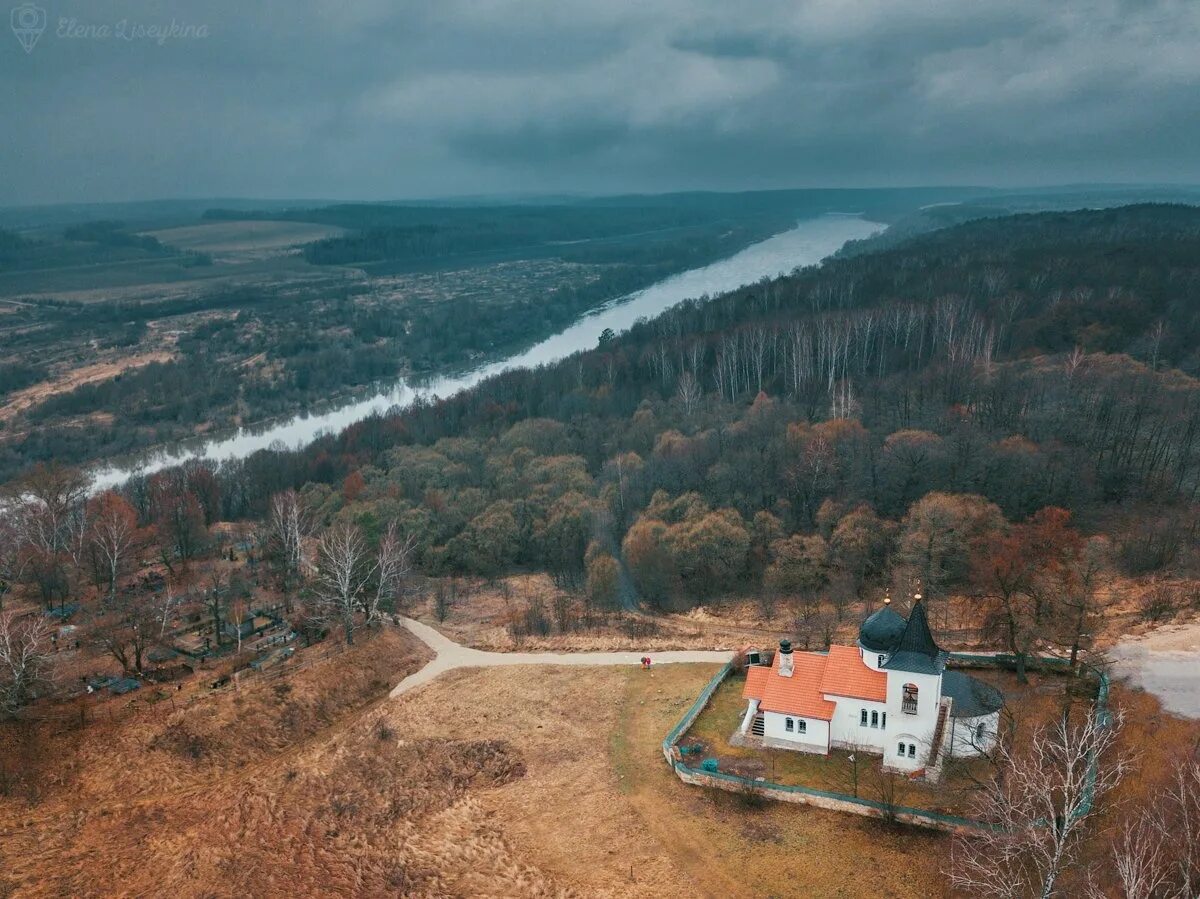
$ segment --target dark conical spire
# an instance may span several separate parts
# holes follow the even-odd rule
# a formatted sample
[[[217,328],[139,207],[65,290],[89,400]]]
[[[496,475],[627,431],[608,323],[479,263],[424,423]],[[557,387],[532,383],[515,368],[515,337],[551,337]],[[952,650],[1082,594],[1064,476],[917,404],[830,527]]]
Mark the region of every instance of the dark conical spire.
[[[940,649],[936,643],[931,632],[924,604],[918,593],[915,603],[909,615],[903,632],[895,650],[883,667],[887,669],[911,671],[921,673],[939,673],[944,667],[948,653]]]
[[[924,602],[918,598],[909,615],[905,629],[897,646],[897,651],[906,651],[917,652],[936,657],[941,651],[934,640],[929,625]]]

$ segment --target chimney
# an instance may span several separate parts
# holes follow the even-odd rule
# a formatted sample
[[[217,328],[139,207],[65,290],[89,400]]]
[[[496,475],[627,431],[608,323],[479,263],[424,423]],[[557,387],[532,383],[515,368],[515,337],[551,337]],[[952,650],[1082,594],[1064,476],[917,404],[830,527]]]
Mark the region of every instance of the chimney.
[[[794,664],[791,643],[785,639],[780,641],[779,652],[779,660],[778,672],[780,676],[789,677],[793,676]]]

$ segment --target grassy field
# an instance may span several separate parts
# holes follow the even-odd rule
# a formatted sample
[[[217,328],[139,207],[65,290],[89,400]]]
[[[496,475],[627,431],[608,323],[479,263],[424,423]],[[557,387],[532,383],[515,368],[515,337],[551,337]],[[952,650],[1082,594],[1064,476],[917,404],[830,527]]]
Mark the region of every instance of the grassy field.
[[[167,245],[212,255],[215,261],[244,261],[284,253],[301,244],[345,233],[345,229],[336,226],[302,222],[243,220],[222,220],[160,230],[144,232]]]
[[[141,717],[41,745],[40,793],[0,798],[0,895],[43,896],[178,895],[623,896],[642,891],[658,896],[854,896],[871,883],[882,896],[931,895],[938,838],[890,833],[871,824],[804,808],[744,808],[732,797],[690,789],[673,778],[658,749],[662,736],[712,673],[712,666],[678,666],[656,670],[524,668],[456,671],[397,701],[380,702],[380,679],[397,680],[419,660],[401,634],[389,634],[273,685],[216,694],[172,715]]]
[[[36,788],[18,788],[0,799],[0,895],[47,896],[177,895],[182,897],[320,895],[666,897],[896,897],[945,895],[939,870],[950,845],[947,836],[799,805],[776,803],[683,785],[662,760],[660,743],[715,672],[712,665],[669,665],[653,669],[524,667],[456,670],[397,700],[386,700],[386,689],[423,662],[424,651],[401,632],[391,630],[291,675],[212,694],[196,683],[176,699],[180,707],[108,723],[98,709],[88,729],[44,734],[34,745],[17,746],[4,731],[6,763],[32,764]],[[1123,750],[1138,755],[1138,773],[1121,788],[1124,802],[1143,802],[1178,747],[1195,744],[1200,726],[1162,714],[1150,696],[1117,688],[1113,704],[1127,714]],[[1053,707],[1057,700],[1036,681],[1028,691]],[[732,701],[722,694],[713,709],[718,715]]]

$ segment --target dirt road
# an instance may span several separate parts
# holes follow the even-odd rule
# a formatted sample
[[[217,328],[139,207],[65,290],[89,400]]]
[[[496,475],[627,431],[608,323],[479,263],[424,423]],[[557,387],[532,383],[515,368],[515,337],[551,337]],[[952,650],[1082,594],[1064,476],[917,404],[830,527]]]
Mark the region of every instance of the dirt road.
[[[435,653],[435,658],[423,668],[405,678],[391,691],[390,696],[395,697],[432,680],[447,671],[458,668],[492,667],[512,665],[541,665],[558,666],[581,665],[599,666],[608,665],[637,665],[646,653],[637,651],[563,653],[556,652],[514,653],[489,652],[466,647],[451,640],[432,627],[410,618],[400,618],[401,623]],[[699,651],[686,650],[650,653],[653,664],[674,663],[723,663],[732,659],[732,651]]]

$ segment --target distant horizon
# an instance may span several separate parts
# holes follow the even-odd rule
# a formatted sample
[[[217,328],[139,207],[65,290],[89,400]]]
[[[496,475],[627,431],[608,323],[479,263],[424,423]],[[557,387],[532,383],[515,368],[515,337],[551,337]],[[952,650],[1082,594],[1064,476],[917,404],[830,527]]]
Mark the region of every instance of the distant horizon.
[[[725,195],[831,191],[905,191],[938,190],[984,191],[1002,196],[1018,196],[1028,192],[1104,190],[1163,190],[1200,191],[1200,181],[1096,181],[1064,182],[1049,181],[1042,183],[1024,183],[1010,186],[951,182],[898,184],[828,184],[754,188],[693,188],[656,191],[641,190],[591,191],[533,191],[393,196],[373,198],[365,195],[311,196],[285,194],[237,195],[229,194],[159,195],[121,198],[41,201],[37,202],[0,203],[0,210],[9,211],[101,206],[238,202],[242,203],[294,204],[299,207],[345,204],[383,205],[392,204],[410,205],[451,203],[468,205],[473,202],[490,205],[512,201],[527,203],[532,201],[579,200],[714,194]]]

